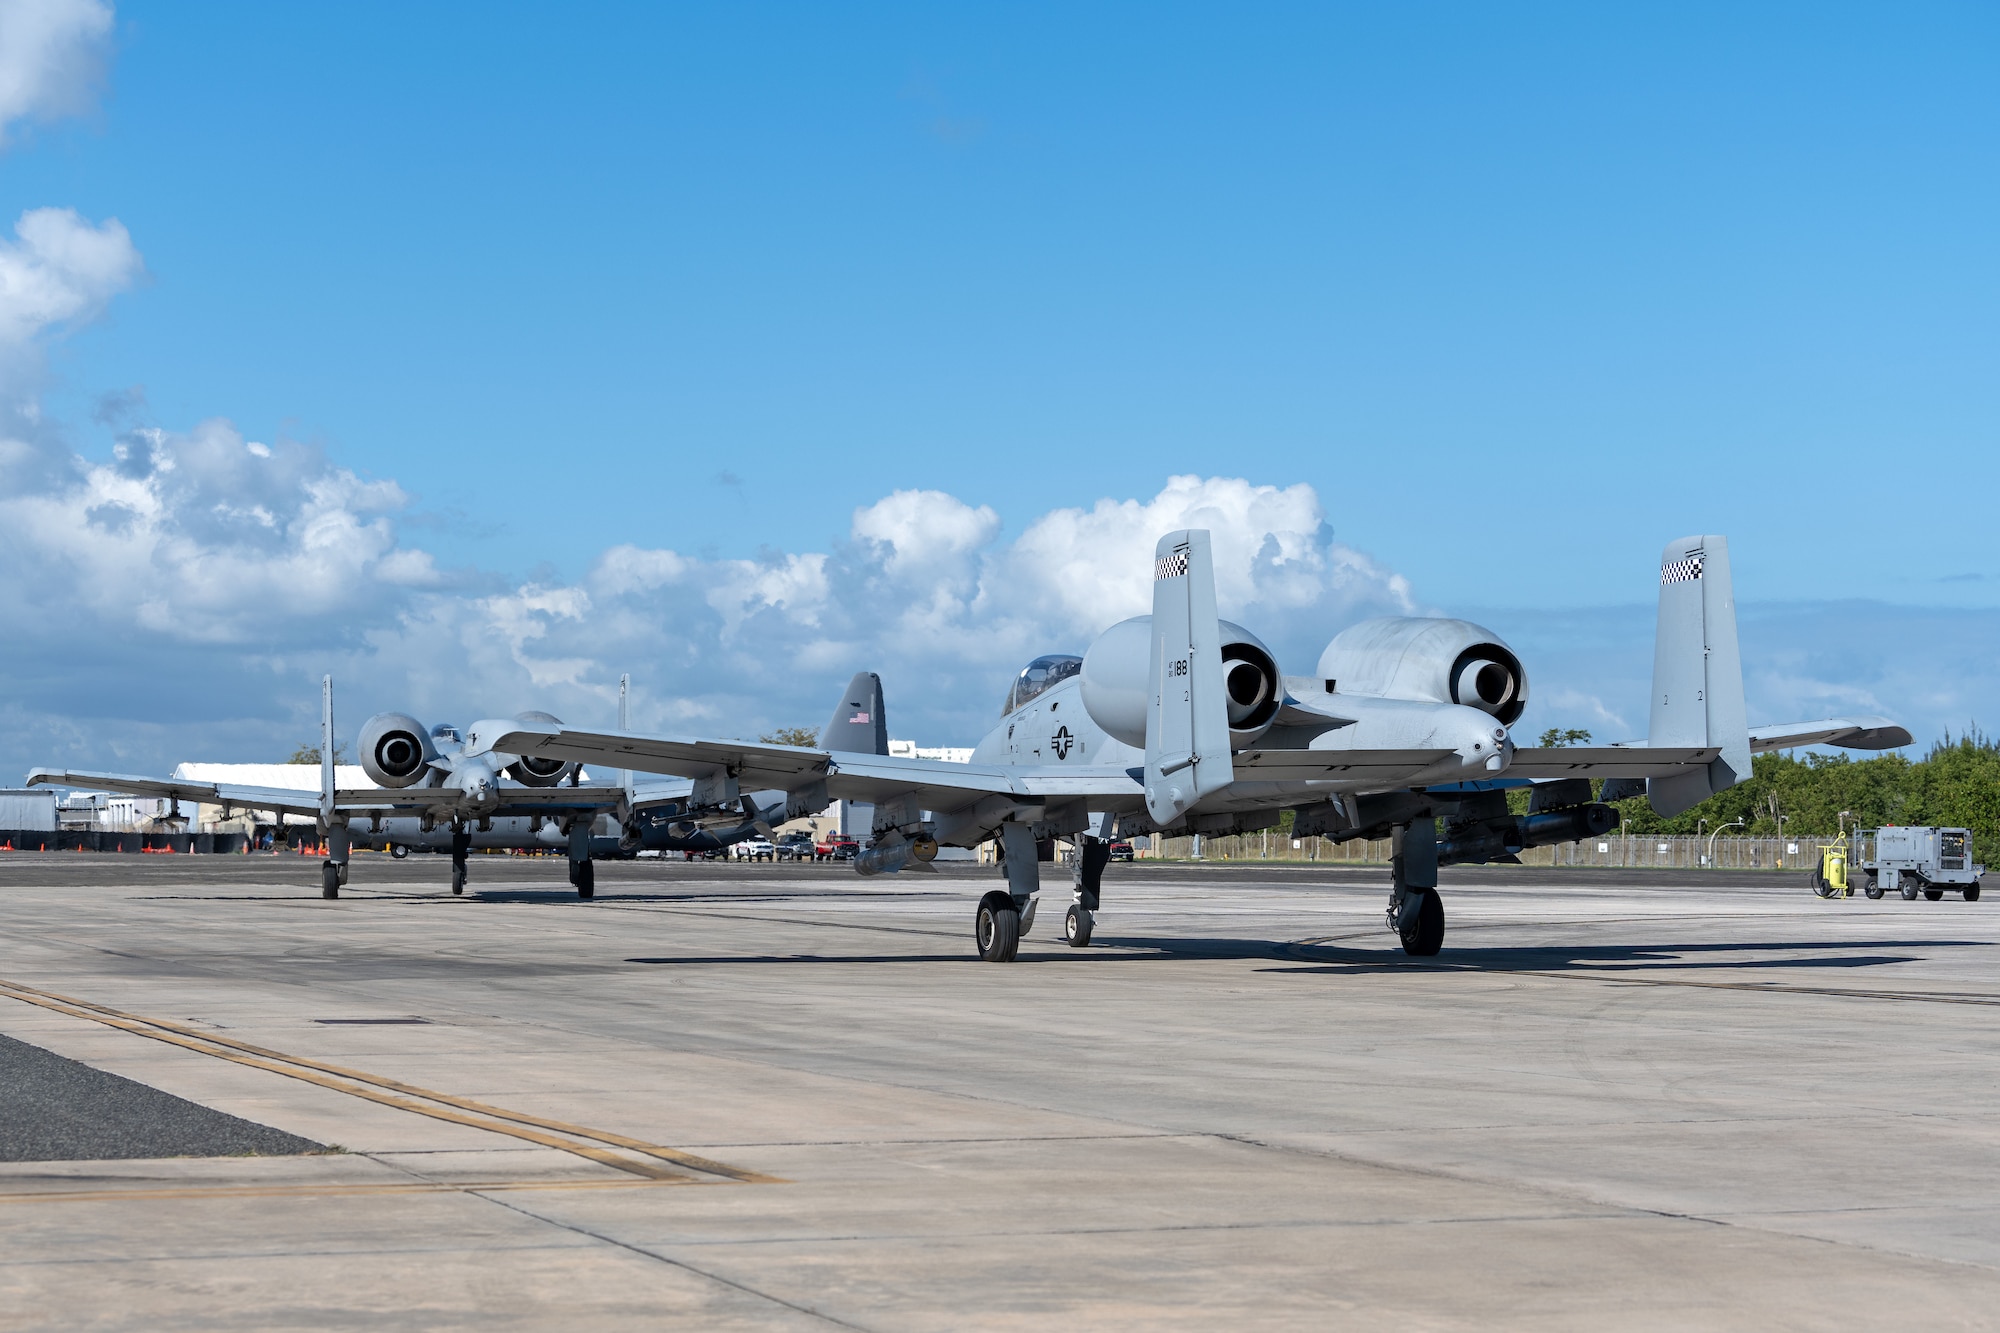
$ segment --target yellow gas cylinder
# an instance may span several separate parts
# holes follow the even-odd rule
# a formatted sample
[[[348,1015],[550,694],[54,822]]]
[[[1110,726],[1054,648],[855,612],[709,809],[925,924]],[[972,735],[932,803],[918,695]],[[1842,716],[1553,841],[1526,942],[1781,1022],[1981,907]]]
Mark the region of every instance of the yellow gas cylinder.
[[[1820,880],[1825,887],[1825,896],[1846,898],[1851,892],[1848,883],[1846,850],[1840,843],[1826,846],[1822,851]]]

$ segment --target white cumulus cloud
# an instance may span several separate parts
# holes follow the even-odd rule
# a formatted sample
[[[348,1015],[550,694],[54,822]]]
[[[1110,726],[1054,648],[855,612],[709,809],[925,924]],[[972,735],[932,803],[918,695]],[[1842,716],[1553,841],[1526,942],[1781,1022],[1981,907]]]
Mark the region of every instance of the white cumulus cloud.
[[[0,143],[5,141],[16,122],[30,119],[45,120],[86,111],[92,103],[104,71],[113,23],[113,8],[101,0],[0,0]]]

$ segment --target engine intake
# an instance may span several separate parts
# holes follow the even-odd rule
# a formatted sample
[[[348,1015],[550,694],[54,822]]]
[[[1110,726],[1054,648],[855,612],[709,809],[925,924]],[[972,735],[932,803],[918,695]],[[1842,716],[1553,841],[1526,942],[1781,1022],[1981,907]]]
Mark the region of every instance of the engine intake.
[[[1492,631],[1467,621],[1444,618],[1387,617],[1362,622],[1335,636],[1321,656],[1318,675],[1347,693],[1465,705],[1485,712],[1511,726],[1526,708],[1529,682],[1519,659]]]
[[[1081,672],[1081,697],[1092,719],[1116,740],[1143,749],[1150,688],[1152,637],[1151,616],[1140,616],[1115,624],[1101,634],[1086,651]],[[1274,656],[1260,638],[1241,626],[1224,620],[1220,622],[1222,674],[1232,748],[1240,749],[1254,744],[1274,723],[1283,701],[1282,679]]]
[[[505,771],[524,786],[543,788],[558,786],[569,776],[576,765],[572,763],[544,756],[522,756],[514,761]],[[516,721],[545,723],[560,726],[561,720],[543,711],[527,711],[516,715]]]
[[[437,753],[422,723],[404,713],[381,713],[370,718],[363,724],[357,741],[360,763],[370,780],[383,787],[404,788],[422,781]]]

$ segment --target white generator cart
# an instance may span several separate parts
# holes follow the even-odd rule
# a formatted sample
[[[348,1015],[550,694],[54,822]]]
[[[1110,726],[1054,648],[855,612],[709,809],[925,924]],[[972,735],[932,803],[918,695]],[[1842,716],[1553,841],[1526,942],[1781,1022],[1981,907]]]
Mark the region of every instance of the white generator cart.
[[[1965,829],[1912,826],[1891,826],[1871,830],[1855,829],[1849,865],[1865,872],[1865,895],[1874,900],[1898,891],[1905,900],[1914,901],[1920,894],[1935,902],[1948,891],[1959,891],[1967,902],[1978,901],[1984,866],[1972,861],[1973,842],[1971,832]]]

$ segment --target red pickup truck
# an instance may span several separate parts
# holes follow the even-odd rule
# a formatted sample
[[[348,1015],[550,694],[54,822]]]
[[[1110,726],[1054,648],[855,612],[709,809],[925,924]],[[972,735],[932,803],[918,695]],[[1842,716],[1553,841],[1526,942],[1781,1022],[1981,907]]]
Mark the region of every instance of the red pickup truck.
[[[815,861],[836,860],[850,860],[859,850],[858,840],[842,835],[830,834],[815,843],[814,850]]]

